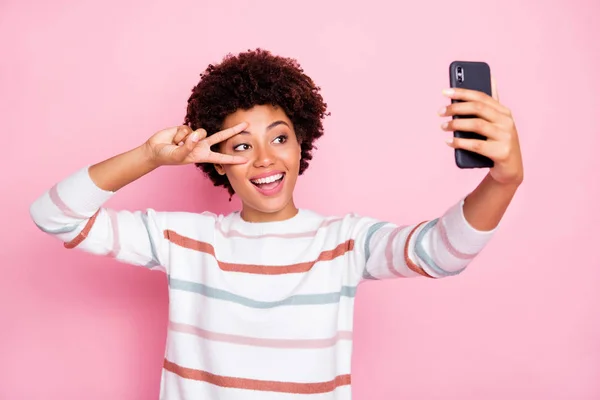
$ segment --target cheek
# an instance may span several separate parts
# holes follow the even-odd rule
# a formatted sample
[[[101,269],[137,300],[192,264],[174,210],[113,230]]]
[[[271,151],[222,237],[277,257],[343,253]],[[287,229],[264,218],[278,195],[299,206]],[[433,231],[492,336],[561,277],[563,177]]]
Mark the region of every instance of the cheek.
[[[286,159],[286,163],[291,170],[298,170],[299,168],[301,157],[301,152],[298,148],[298,150],[295,149],[288,154],[287,153]]]
[[[229,165],[224,167],[224,170],[227,177],[230,182],[235,182],[244,180],[246,175],[245,168],[244,166],[240,165]]]
[[[292,160],[297,161],[299,162],[301,158],[302,152],[302,150],[300,142],[295,142],[286,149],[286,153],[285,157],[286,161],[290,161]]]

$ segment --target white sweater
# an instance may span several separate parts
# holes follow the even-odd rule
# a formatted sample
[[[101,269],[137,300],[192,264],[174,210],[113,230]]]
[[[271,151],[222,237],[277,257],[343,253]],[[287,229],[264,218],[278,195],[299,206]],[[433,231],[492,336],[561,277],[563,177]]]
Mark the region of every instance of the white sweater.
[[[413,225],[401,226],[351,214],[340,217],[325,217],[304,209],[289,220],[264,223],[245,222],[236,211],[226,216],[203,213],[140,211],[116,211],[101,207],[114,193],[97,188],[85,167],[60,182],[36,200],[30,208],[32,219],[41,230],[63,241],[66,248],[75,248],[167,273],[169,289],[169,326],[162,373],[160,400],[191,399],[351,399],[350,381],[354,300],[357,286],[362,280],[420,276],[439,278],[459,274],[489,240],[495,231],[478,231],[468,224],[463,214],[462,201],[454,205],[440,218]]]

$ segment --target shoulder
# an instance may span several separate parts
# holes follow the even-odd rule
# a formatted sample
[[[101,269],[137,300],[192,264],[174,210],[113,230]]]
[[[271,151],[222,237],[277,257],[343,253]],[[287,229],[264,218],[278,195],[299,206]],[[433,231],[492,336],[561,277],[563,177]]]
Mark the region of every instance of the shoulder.
[[[358,214],[354,212],[348,212],[339,214],[327,215],[322,215],[309,210],[305,210],[306,218],[312,221],[328,234],[335,235],[341,235],[350,238],[357,238],[366,233],[371,229],[388,224],[388,222],[379,220],[371,217]]]
[[[214,224],[217,220],[224,218],[224,216],[207,211],[200,212],[182,211],[165,211],[148,208],[142,211],[142,212],[152,218],[158,219],[162,221],[166,221],[189,224],[195,224],[199,222],[204,223],[210,223]]]
[[[142,215],[147,221],[146,223],[154,224],[161,231],[163,231],[165,236],[169,234],[176,234],[200,240],[206,240],[212,237],[215,227],[219,222],[227,217],[226,215],[218,214],[208,211],[199,212],[183,211],[160,211],[150,208],[143,210]]]

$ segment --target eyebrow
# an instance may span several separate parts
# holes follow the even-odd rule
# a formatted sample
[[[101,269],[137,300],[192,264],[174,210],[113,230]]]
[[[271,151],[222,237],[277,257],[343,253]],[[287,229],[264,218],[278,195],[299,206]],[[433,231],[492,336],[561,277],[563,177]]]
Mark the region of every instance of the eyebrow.
[[[267,125],[266,131],[268,131],[279,125],[284,125],[288,126],[288,128],[290,127],[289,124],[282,120],[278,120],[276,121],[275,121],[268,126]],[[240,132],[238,133],[240,134],[249,134],[251,133],[245,130]]]

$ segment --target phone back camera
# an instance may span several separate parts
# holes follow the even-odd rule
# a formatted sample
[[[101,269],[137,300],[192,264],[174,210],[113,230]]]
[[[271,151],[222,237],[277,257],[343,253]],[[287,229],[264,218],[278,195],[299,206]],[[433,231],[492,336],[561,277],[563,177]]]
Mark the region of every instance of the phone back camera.
[[[457,82],[460,84],[461,83],[464,81],[464,71],[462,67],[460,66],[458,66],[455,71],[456,75]]]

